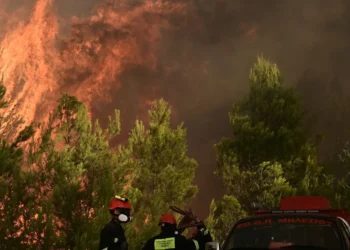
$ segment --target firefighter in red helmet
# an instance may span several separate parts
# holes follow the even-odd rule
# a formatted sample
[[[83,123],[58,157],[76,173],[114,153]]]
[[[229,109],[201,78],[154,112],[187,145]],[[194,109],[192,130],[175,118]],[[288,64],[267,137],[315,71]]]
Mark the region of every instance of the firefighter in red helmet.
[[[195,238],[197,236],[198,232],[198,228],[194,228],[194,230],[192,232],[191,239]]]
[[[212,237],[209,231],[209,230],[204,227],[195,227],[190,238],[190,239],[195,240],[197,240],[199,243],[199,250],[205,249],[205,244],[213,241]],[[197,222],[199,222],[198,220]]]
[[[131,222],[131,215],[130,217],[131,210],[131,204],[128,199],[119,196],[115,196],[109,203],[109,211],[112,216],[111,221],[105,225],[105,226],[101,231],[100,235],[100,239],[99,250],[128,250],[128,244],[125,235],[124,230],[121,224]]]
[[[144,246],[142,250],[178,249],[194,250],[198,250],[201,245],[207,242],[200,242],[196,239],[187,239],[178,232],[176,219],[171,214],[167,214],[167,213],[162,215],[159,221],[158,225],[160,226],[161,230],[160,234],[148,240]],[[201,228],[205,228],[204,223]]]

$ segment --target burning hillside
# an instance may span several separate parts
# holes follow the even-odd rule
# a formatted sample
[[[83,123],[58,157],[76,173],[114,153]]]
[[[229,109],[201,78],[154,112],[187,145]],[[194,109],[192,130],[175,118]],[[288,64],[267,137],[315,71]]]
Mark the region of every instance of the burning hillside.
[[[182,13],[186,6],[182,4],[173,5],[150,1],[145,1],[144,3],[131,6],[124,1],[118,3],[118,5],[110,1],[105,4],[99,5],[97,9],[97,14],[84,20],[74,18],[69,38],[63,41],[59,51],[64,64],[62,84],[65,88],[70,89],[80,97],[89,103],[98,96],[105,100],[113,98],[107,94],[113,89],[114,91],[120,88],[120,78],[121,73],[133,67],[142,66],[146,69],[152,71],[156,71],[160,66],[158,59],[159,48],[161,47],[162,30],[172,28],[165,16],[175,13]]]
[[[51,9],[52,1],[41,0],[37,2],[34,10],[30,17],[29,22],[23,21],[18,22],[16,27],[9,28],[1,43],[1,51],[0,70],[9,95],[13,100],[12,105],[10,106],[7,114],[11,116],[17,114],[23,116],[28,123],[34,120],[37,107],[42,103],[43,95],[56,89],[57,80],[56,79],[56,66],[60,63],[56,55],[55,42],[57,31],[57,21],[55,16]],[[13,20],[9,19],[8,25],[13,24]],[[18,16],[12,16],[13,19]]]
[[[233,6],[230,1],[214,1],[209,5],[190,0],[179,1],[157,0],[118,1],[114,0],[99,1],[90,15],[64,17],[57,6],[62,1],[46,0],[21,1],[24,5],[17,7],[11,1],[2,0],[0,4],[4,7],[0,13],[0,37],[1,41],[0,70],[7,88],[7,94],[13,101],[6,114],[9,118],[15,114],[22,116],[27,124],[33,121],[46,121],[59,96],[63,92],[75,95],[89,107],[93,116],[102,120],[115,108],[121,109],[123,135],[127,134],[136,117],[146,118],[149,101],[163,96],[173,107],[173,115],[180,114],[179,120],[184,120],[186,115],[203,103],[209,108],[223,98],[212,98],[213,93],[219,93],[220,87],[214,86],[209,81],[216,83],[217,74],[222,75],[221,71],[230,66],[232,46],[232,39],[220,41],[223,34],[221,30],[212,25],[216,23],[248,42],[255,41],[257,28],[250,22],[232,22],[230,13],[220,14],[222,10]],[[202,105],[199,116],[203,112]]]
[[[171,84],[181,85],[182,78],[197,72],[203,75],[208,73],[208,61],[204,58],[199,61],[190,57],[188,53],[193,47],[179,42],[180,50],[171,51],[169,37],[180,35],[183,40],[193,39],[193,30],[199,38],[205,30],[205,26],[198,21],[199,15],[194,15],[194,1],[155,1],[151,0],[137,1],[106,1],[96,6],[94,14],[84,18],[73,17],[71,22],[64,21],[60,28],[53,0],[36,0],[33,4],[27,21],[20,19],[23,15],[2,12],[0,19],[8,25],[1,30],[6,32],[1,43],[0,71],[3,75],[9,96],[13,98],[13,105],[9,108],[8,115],[17,114],[22,115],[28,123],[36,119],[45,120],[50,109],[52,109],[60,92],[67,92],[75,95],[90,107],[99,108],[95,103],[114,104],[116,98],[125,100],[129,99],[127,104],[120,100],[116,102],[121,106],[130,105],[131,113],[140,115],[146,111],[149,100],[166,95],[171,98]],[[245,30],[250,39],[257,29],[240,24],[238,29]],[[174,75],[177,83],[169,83],[164,88],[170,77],[174,80]],[[18,14],[26,11],[27,6],[17,10]],[[122,81],[127,82],[131,86],[123,86]],[[68,34],[64,36],[62,32],[68,30]]]
[[[21,114],[28,123],[34,120],[44,120],[62,92],[75,95],[87,104],[93,116],[105,124],[103,119],[116,108],[121,110],[122,132],[125,136],[136,117],[144,118],[150,100],[163,97],[172,105],[180,120],[184,120],[188,129],[190,153],[200,161],[202,176],[197,180],[201,190],[207,190],[210,194],[198,198],[210,200],[214,191],[205,185],[213,181],[212,172],[215,165],[215,154],[212,149],[212,145],[231,132],[227,120],[227,113],[233,102],[247,90],[246,82],[250,67],[258,54],[263,53],[279,65],[290,83],[296,83],[307,70],[323,79],[332,79],[336,76],[346,90],[348,75],[347,67],[349,31],[348,1],[333,1],[324,3],[314,0],[308,2],[272,0],[261,1],[249,0],[180,0],[176,1],[166,0],[0,0],[0,71],[13,102],[6,114]],[[325,107],[323,97],[313,106]],[[318,79],[310,88],[315,96],[314,85],[320,90]],[[89,14],[88,9],[94,5],[94,9]],[[338,114],[332,109],[331,115]],[[327,117],[327,121],[334,120]]]
[[[171,4],[164,2],[145,1],[135,4],[129,4],[125,1],[109,1],[96,7],[96,15],[86,18],[73,18],[68,37],[59,36],[57,19],[53,9],[52,0],[37,0],[28,22],[20,20],[14,29],[9,29],[1,43],[1,51],[0,70],[3,75],[9,96],[13,98],[13,102],[9,110],[8,115],[15,113],[22,115],[28,123],[36,118],[45,119],[49,110],[54,103],[47,103],[58,97],[59,92],[64,91],[75,95],[89,105],[93,101],[100,99],[108,102],[114,97],[108,94],[119,90],[121,84],[120,77],[122,73],[134,68],[141,67],[148,72],[156,72],[166,68],[158,60],[158,55],[161,45],[162,31],[177,28],[169,22],[167,17],[174,13],[179,17],[185,14],[186,4]],[[156,97],[157,83],[154,83],[149,92],[150,96],[145,95],[139,103],[133,105],[145,105],[146,100]],[[13,24],[13,20],[9,19],[8,25]]]

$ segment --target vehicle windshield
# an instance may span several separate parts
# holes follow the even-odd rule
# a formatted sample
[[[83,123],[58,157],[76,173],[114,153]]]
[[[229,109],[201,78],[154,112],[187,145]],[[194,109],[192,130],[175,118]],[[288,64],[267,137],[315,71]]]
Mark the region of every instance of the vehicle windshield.
[[[290,250],[295,249],[320,249],[339,250],[343,249],[338,229],[334,221],[315,216],[304,216],[293,215],[280,217],[274,216],[247,221],[237,224],[228,239],[223,250],[240,249],[286,249]]]

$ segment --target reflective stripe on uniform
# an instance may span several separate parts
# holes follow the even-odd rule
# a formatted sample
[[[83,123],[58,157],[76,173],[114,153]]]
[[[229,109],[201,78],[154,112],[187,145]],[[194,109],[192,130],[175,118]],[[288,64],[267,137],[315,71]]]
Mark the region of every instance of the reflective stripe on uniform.
[[[108,250],[108,247],[104,248],[101,250]]]
[[[175,239],[173,236],[172,238],[158,239],[157,238],[154,242],[154,249],[156,250],[171,249],[175,249]]]
[[[118,238],[114,238],[114,243],[117,243],[119,239]]]
[[[199,244],[197,240],[193,240],[194,244],[195,244],[196,250],[199,250]]]
[[[204,235],[206,235],[210,232],[209,231],[207,228],[204,232]]]

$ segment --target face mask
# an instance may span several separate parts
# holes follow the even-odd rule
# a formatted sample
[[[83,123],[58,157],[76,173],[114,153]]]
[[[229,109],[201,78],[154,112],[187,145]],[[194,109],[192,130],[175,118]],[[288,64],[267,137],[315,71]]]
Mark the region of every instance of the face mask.
[[[131,221],[132,219],[132,217],[124,214],[120,214],[118,217],[118,220],[122,223],[127,223]]]

